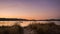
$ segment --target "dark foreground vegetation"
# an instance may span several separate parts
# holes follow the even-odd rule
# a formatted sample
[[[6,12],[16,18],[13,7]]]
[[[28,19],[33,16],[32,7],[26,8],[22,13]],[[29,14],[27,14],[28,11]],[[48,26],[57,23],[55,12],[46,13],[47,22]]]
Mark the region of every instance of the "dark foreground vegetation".
[[[26,30],[29,30],[30,29],[30,31],[34,31],[32,32],[33,34],[60,34],[60,25],[57,25],[55,23],[52,22],[51,23],[40,24],[40,23],[31,24],[29,26],[25,27]],[[33,32],[34,32],[34,33]]]
[[[12,26],[0,26],[0,34],[23,34],[23,28],[20,26],[16,24]]]
[[[0,34],[60,34],[60,25],[56,25],[56,24],[52,22],[52,23],[41,24],[39,23],[31,24],[26,27],[22,27],[16,24],[12,26],[0,26]]]

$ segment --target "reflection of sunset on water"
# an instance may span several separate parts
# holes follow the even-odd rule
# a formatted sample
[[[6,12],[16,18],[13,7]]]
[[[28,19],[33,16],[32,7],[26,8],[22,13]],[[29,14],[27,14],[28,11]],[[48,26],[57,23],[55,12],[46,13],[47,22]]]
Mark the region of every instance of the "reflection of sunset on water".
[[[0,21],[0,26],[11,26],[15,24],[16,22],[18,25],[25,26],[26,26],[30,24],[30,22],[25,22],[21,23],[17,21]]]

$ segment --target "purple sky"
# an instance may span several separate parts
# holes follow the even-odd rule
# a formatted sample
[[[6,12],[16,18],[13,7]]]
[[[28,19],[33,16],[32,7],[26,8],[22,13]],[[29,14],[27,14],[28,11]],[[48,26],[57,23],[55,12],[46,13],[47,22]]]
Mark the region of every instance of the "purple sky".
[[[59,11],[60,7],[60,1],[58,0],[0,0],[0,17],[3,18],[4,17],[5,18],[9,17],[8,18],[14,17],[12,18],[23,18],[36,19],[42,19],[55,18],[60,18],[60,9]]]

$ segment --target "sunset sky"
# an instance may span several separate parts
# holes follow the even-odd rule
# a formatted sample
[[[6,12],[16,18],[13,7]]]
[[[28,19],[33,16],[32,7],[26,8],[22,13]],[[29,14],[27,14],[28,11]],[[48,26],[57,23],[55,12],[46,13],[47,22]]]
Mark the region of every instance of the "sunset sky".
[[[33,19],[43,19],[56,18],[60,18],[60,9],[59,11],[60,7],[60,1],[58,0],[0,0],[0,18],[20,18]]]

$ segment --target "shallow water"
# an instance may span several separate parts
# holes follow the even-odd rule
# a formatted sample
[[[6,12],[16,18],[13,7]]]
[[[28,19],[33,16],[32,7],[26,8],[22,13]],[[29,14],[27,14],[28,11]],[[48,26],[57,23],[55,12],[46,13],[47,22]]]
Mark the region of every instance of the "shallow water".
[[[16,23],[24,27],[24,26],[28,26],[29,24],[36,23],[46,23],[53,22],[58,25],[60,25],[60,21],[0,21],[0,26],[11,26],[15,24]]]

